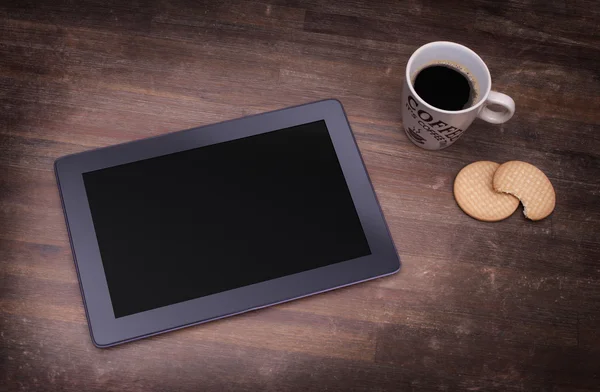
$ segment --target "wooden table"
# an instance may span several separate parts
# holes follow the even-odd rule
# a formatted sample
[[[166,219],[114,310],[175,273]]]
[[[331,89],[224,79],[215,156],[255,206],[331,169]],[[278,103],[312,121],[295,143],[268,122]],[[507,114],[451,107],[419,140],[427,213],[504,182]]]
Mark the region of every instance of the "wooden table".
[[[151,2],[50,0],[2,3],[0,10],[0,390],[57,391],[259,391],[354,390],[589,391],[600,390],[600,52],[598,3],[584,0],[532,5],[523,0],[498,3],[483,0],[470,2],[322,0],[224,1],[163,0]],[[404,264],[400,274],[302,300],[104,350],[95,348],[90,340],[52,167],[59,156],[330,97],[342,100]],[[477,120],[462,139],[448,149],[434,153],[414,147],[403,133],[400,112],[401,88],[406,61],[417,47],[434,39],[456,41],[475,49],[489,65],[496,90],[512,95],[518,108],[513,120],[497,127]],[[452,192],[453,178],[464,165],[477,160],[505,161],[514,159],[530,161],[548,174],[557,192],[557,208],[550,218],[533,223],[519,213],[500,223],[483,223],[466,216],[456,205]]]

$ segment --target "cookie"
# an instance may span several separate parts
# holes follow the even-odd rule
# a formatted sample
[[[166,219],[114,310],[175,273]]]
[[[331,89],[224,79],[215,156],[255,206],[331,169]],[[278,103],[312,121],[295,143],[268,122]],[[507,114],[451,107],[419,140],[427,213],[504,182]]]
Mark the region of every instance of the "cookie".
[[[524,207],[524,215],[528,218],[535,221],[540,220],[548,216],[553,210],[555,206],[555,191],[550,181],[544,173],[536,167],[528,163],[519,161],[509,161],[499,166],[494,175],[493,180],[493,186],[496,191],[513,195],[520,199]]]
[[[510,194],[496,192],[493,188],[492,182],[496,169],[500,166],[498,163],[487,161],[478,161],[465,166],[458,174],[454,182],[454,195],[458,205],[465,213],[474,218],[479,220],[491,222],[502,220],[512,215],[519,205],[519,200]]]

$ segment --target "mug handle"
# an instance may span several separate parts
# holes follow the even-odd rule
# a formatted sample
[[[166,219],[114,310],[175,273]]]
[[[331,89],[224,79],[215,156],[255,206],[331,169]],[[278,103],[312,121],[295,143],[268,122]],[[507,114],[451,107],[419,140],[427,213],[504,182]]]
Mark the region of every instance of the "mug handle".
[[[494,91],[490,91],[487,99],[482,108],[478,114],[478,117],[488,122],[495,124],[500,124],[506,122],[514,115],[515,109],[515,104],[512,98],[505,94]],[[494,111],[488,108],[489,105],[497,105],[503,107],[505,111]]]

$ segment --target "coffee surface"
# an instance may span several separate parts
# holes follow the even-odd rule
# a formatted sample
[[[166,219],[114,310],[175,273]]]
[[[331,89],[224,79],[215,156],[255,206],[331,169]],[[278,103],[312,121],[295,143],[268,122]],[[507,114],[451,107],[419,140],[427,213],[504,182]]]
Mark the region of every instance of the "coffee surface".
[[[456,111],[468,108],[473,104],[475,93],[472,82],[469,77],[459,70],[446,64],[436,64],[424,68],[418,73],[414,81],[414,88],[419,97],[429,104],[439,109],[452,111]]]

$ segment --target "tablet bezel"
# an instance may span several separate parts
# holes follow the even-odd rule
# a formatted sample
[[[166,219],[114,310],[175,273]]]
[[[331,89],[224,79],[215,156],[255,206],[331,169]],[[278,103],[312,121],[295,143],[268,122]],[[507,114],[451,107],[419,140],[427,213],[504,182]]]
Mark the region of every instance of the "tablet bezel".
[[[106,347],[284,302],[394,273],[399,270],[400,261],[341,103],[336,100],[330,99],[159,136],[62,157],[56,160],[55,169],[72,250],[93,344],[99,347]],[[291,275],[122,317],[115,318],[82,176],[83,173],[246,137],[313,122],[321,120],[325,121],[372,254],[362,257]]]

